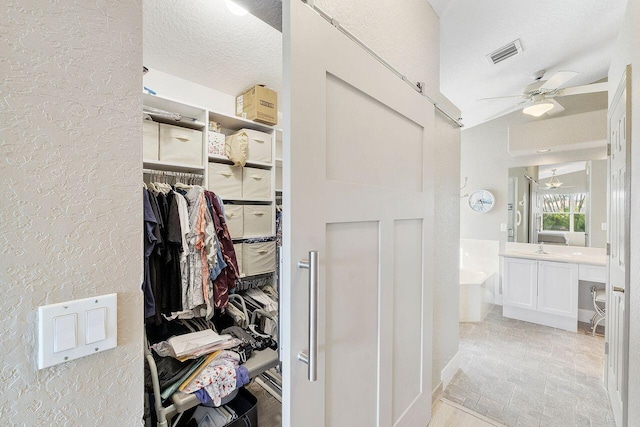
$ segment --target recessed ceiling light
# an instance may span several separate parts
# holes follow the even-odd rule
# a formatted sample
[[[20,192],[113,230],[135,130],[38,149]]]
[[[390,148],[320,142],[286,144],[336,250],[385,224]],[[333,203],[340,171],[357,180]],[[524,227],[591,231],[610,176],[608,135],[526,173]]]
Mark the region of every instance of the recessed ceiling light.
[[[234,14],[238,16],[243,16],[248,14],[248,11],[231,0],[225,0],[225,4],[229,11]]]
[[[551,151],[551,149],[541,149],[536,151],[538,153],[546,153]]]

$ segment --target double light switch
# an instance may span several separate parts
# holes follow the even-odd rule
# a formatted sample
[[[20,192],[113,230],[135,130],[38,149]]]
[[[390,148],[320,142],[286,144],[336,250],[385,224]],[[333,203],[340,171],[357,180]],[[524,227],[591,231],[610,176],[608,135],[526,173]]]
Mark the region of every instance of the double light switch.
[[[97,353],[115,347],[117,343],[117,294],[110,294],[101,296],[71,301],[39,307],[39,344],[38,367],[41,369],[91,354]]]

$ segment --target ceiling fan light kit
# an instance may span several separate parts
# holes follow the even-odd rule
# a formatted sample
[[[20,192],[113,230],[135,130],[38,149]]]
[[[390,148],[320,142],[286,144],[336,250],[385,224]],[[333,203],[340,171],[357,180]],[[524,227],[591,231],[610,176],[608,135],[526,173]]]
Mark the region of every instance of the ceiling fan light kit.
[[[542,98],[537,99],[530,105],[523,108],[523,113],[529,115],[536,117],[539,117],[548,112],[554,108],[554,104],[548,101],[541,97]]]
[[[573,71],[560,71],[555,73],[547,80],[542,80],[546,74],[546,70],[539,70],[531,76],[535,81],[524,88],[522,95],[501,96],[497,97],[480,99],[480,101],[487,100],[514,98],[519,98],[525,100],[486,120],[491,120],[513,111],[523,105],[522,110],[524,114],[530,115],[536,117],[542,117],[544,114],[553,115],[563,112],[565,108],[553,98],[565,96],[607,91],[607,83],[596,83],[587,85],[564,88],[559,88],[579,74]]]

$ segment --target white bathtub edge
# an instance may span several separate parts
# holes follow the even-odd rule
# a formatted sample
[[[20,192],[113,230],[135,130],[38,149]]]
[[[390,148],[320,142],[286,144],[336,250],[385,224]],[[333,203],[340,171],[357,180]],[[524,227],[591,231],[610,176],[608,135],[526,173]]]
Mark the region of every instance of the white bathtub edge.
[[[459,350],[451,359],[444,368],[441,372],[442,389],[445,390],[459,369],[460,365],[459,354]]]

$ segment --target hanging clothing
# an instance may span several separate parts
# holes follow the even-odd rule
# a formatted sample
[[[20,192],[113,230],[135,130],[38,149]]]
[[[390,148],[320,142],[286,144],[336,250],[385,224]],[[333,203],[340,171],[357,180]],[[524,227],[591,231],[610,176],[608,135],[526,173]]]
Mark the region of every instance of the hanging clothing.
[[[204,231],[205,227],[203,213],[201,209],[203,200],[202,196],[204,190],[200,187],[195,186],[186,193],[185,197],[189,204],[189,221],[190,231],[187,236],[188,253],[186,257],[185,262],[181,264],[182,301],[183,309],[188,310],[192,310],[199,306],[204,304],[204,294],[202,288],[203,279],[202,246],[204,239]]]
[[[157,239],[154,231],[157,226],[156,218],[152,209],[148,190],[143,189],[143,207],[144,229],[144,280],[143,284],[144,304],[144,312],[145,318],[153,317],[156,311],[155,302],[151,281],[150,264],[150,257],[154,250]]]
[[[205,196],[208,201],[211,208],[211,216],[214,223],[217,238],[222,250],[224,262],[226,266],[215,279],[213,283],[213,296],[215,308],[222,309],[226,308],[228,304],[228,297],[229,291],[234,289],[239,276],[237,260],[231,237],[225,220],[222,200],[212,192],[205,190]]]

